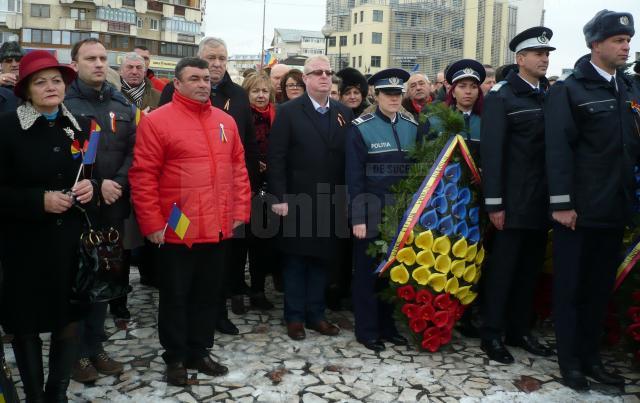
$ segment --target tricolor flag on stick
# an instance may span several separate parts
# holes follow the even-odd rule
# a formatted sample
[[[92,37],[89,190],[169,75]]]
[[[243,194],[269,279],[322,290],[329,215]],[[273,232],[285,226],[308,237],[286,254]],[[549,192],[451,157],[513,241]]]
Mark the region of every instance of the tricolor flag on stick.
[[[174,203],[168,219],[167,226],[174,230],[177,236],[182,240],[186,233],[190,224],[190,221],[184,213],[179,209],[175,203]]]
[[[82,171],[84,166],[94,164],[96,158],[100,135],[101,128],[100,127],[95,120],[91,120],[90,135],[89,141],[85,141],[82,149],[82,153],[83,159],[78,171],[75,182],[76,183],[78,182],[80,174]],[[73,144],[72,146],[72,155],[73,153]]]

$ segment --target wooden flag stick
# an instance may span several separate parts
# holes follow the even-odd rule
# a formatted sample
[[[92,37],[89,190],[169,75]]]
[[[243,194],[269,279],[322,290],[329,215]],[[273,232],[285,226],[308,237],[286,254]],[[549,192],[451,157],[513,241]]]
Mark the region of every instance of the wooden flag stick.
[[[85,164],[81,163],[75,180],[74,185],[75,186],[78,182],[80,174],[82,171],[84,165]]]
[[[163,231],[162,232],[162,237],[164,238],[165,233],[168,226],[168,222],[167,222],[164,227]],[[158,245],[158,247],[159,249],[162,245],[160,242]]]

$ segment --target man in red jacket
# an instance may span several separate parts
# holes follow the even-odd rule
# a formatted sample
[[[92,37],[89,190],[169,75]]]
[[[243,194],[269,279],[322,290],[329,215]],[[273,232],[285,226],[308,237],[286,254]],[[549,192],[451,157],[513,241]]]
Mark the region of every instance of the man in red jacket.
[[[187,368],[197,370],[211,376],[225,375],[229,369],[210,358],[208,350],[213,344],[216,295],[222,291],[220,279],[224,262],[224,249],[222,241],[231,237],[234,228],[249,221],[250,207],[250,187],[244,160],[244,151],[233,118],[210,104],[210,77],[207,62],[197,58],[184,58],[176,65],[174,84],[176,91],[171,102],[157,109],[142,119],[138,128],[133,165],[129,173],[133,201],[141,232],[153,243],[158,245],[157,253],[159,289],[160,293],[158,330],[161,344],[165,350],[163,358],[167,364],[167,382],[178,386],[187,384]],[[184,233],[167,225],[170,213],[175,204],[190,222]]]

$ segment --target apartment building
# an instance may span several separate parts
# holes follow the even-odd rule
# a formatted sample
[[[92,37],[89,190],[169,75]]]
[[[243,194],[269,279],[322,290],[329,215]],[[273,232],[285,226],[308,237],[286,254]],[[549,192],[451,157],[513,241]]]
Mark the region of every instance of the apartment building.
[[[70,62],[70,49],[75,42],[88,37],[99,38],[108,49],[110,65],[117,66],[120,62],[123,54],[132,50],[137,45],[147,46],[153,55],[151,67],[160,76],[171,75],[179,58],[197,55],[197,45],[202,37],[202,17],[201,0],[95,0],[87,1],[65,0],[0,0],[0,31],[3,40],[17,35],[22,46],[27,49],[45,49],[55,51],[59,60],[64,63]]]
[[[269,50],[279,61],[295,56],[304,56],[308,57],[313,55],[324,54],[325,44],[325,39],[320,31],[314,31],[291,29],[275,28],[274,35]]]

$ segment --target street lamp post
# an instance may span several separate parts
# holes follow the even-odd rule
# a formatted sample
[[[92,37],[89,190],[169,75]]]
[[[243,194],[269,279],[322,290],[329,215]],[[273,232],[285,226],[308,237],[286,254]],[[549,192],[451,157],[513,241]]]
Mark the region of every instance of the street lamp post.
[[[329,38],[333,33],[333,28],[329,22],[328,22],[322,27],[321,32],[325,39],[325,56],[329,57],[328,56],[328,42]]]

